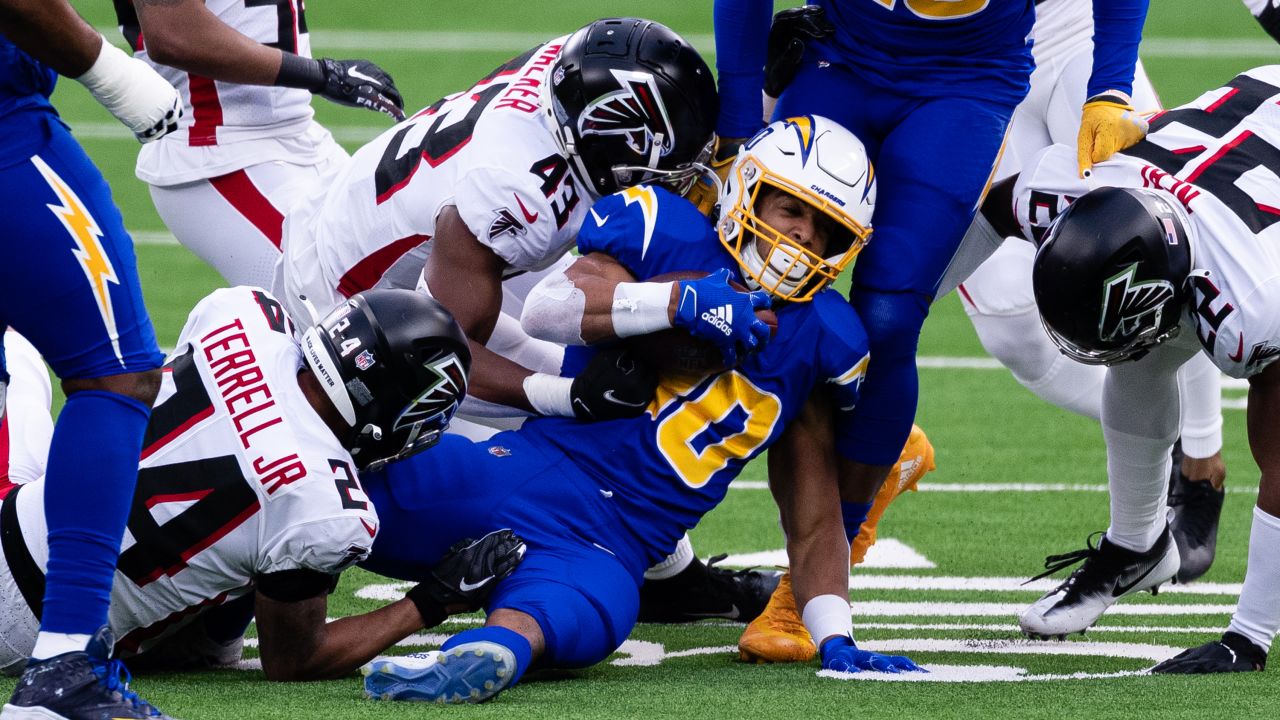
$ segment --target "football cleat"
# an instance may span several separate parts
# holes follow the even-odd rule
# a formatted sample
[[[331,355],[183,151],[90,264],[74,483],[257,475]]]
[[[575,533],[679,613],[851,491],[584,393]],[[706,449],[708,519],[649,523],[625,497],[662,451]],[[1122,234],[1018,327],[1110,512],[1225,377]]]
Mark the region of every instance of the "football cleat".
[[[20,678],[11,698],[0,713],[2,720],[83,720],[172,719],[139,697],[129,686],[131,676],[120,660],[109,659],[114,638],[108,626],[103,626],[91,639],[85,651],[72,652],[29,663]]]
[[[784,574],[761,615],[748,625],[739,640],[739,658],[745,662],[766,663],[806,662],[815,657],[817,650],[796,606],[789,574]],[[915,491],[918,483],[927,473],[935,469],[934,449],[923,430],[914,425],[899,460],[890,470],[874,501],[871,509],[851,547],[850,567],[863,562],[868,549],[875,543],[877,525],[890,503],[907,490]]]
[[[1154,666],[1149,672],[1165,674],[1198,674],[1261,671],[1265,669],[1267,652],[1242,635],[1228,630],[1220,639],[1183,652]]]
[[[749,624],[740,638],[738,646],[740,659],[745,662],[766,663],[807,662],[816,656],[817,649],[797,610],[789,573],[784,573],[763,612]]]
[[[875,497],[872,507],[851,546],[850,567],[855,566],[863,561],[868,550],[875,542],[878,523],[891,502],[904,492],[916,491],[918,482],[929,472],[936,469],[934,448],[924,432],[919,426],[913,425],[899,460],[889,471],[886,479]]]
[[[726,570],[715,565],[727,556],[719,554],[704,563],[695,557],[689,566],[673,577],[660,580],[646,580],[642,586],[638,622],[651,623],[687,623],[709,618],[722,618],[747,623],[759,617],[779,583],[781,573],[772,571],[759,571],[752,568],[741,570]]]
[[[446,651],[437,651],[377,659],[361,668],[366,695],[372,699],[429,702],[444,704],[479,703],[491,699],[508,686],[516,671],[516,658],[511,650],[496,643],[481,641],[461,644]]]
[[[1168,516],[1170,528],[1181,559],[1181,565],[1177,577],[1178,583],[1187,583],[1198,579],[1208,571],[1215,557],[1217,532],[1226,490],[1215,488],[1209,480],[1193,481],[1181,472],[1182,453],[1179,446],[1175,445],[1168,497],[1169,512]]]
[[[1031,579],[1039,579],[1078,562],[1084,561],[1064,582],[1044,595],[1020,615],[1019,624],[1023,633],[1034,639],[1063,638],[1068,634],[1084,631],[1093,625],[1106,610],[1120,598],[1146,590],[1156,593],[1160,584],[1175,578],[1179,565],[1177,548],[1172,539],[1170,529],[1166,528],[1152,548],[1144,552],[1130,551],[1112,543],[1104,536],[1095,548],[1090,537],[1087,549],[1046,558],[1046,572]]]

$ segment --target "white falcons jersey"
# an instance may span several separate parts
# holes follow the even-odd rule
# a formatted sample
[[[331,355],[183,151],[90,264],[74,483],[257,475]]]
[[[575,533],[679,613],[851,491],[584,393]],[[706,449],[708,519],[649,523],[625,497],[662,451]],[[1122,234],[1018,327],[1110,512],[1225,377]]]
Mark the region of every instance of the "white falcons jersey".
[[[571,171],[569,161],[558,147],[543,105],[544,86],[565,37],[538,47],[502,66],[467,91],[448,96],[387,131],[360,149],[336,176],[295,205],[285,221],[282,264],[277,267],[275,290],[295,313],[298,295],[305,295],[323,312],[356,292],[373,287],[416,287],[435,232],[437,217],[444,207],[453,205],[472,234],[507,263],[507,274],[545,268],[571,248],[592,198]]]
[[[135,492],[113,584],[109,623],[119,639],[116,650],[136,654],[203,611],[250,592],[257,576],[301,568],[332,575],[365,558],[376,536],[378,518],[358,481],[352,458],[305,399],[296,379],[304,358],[292,335],[292,324],[275,299],[260,289],[240,287],[215,291],[195,307],[164,370],[162,385],[146,431]],[[19,521],[32,556],[43,570],[48,556],[43,516],[43,483],[22,486],[17,497]]]
[[[215,80],[154,62],[147,51],[147,39],[141,29],[131,0],[114,0],[121,31],[138,58],[148,63],[181,93],[185,109],[177,131],[141,148],[136,172],[141,180],[155,185],[171,185],[225,174],[254,164],[271,161],[312,164],[320,159],[320,146],[333,141],[327,132],[313,121],[312,93],[304,89],[242,84]],[[235,31],[265,45],[310,58],[311,53],[303,0],[204,0],[207,10]]]
[[[1091,179],[1078,179],[1074,148],[1056,144],[1042,152],[1020,177],[1013,193],[1017,220],[1030,239],[1037,240],[1052,219],[1075,198],[1096,187],[1113,186],[1164,190],[1170,205],[1189,218],[1193,265],[1192,294],[1182,332],[1193,332],[1218,367],[1229,376],[1243,378],[1258,373],[1280,355],[1280,249],[1280,65],[1253,69],[1190,103],[1152,117],[1148,139],[1108,161],[1095,166]]]

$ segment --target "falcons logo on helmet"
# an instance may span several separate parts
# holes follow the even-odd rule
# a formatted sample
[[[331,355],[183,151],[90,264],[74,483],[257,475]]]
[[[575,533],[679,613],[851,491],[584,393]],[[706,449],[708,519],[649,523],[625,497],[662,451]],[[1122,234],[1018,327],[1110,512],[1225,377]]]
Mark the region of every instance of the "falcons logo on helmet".
[[[654,78],[650,73],[612,69],[612,73],[621,86],[620,90],[605,95],[588,104],[580,117],[578,130],[580,135],[624,135],[631,150],[647,158],[656,144],[659,156],[667,156],[675,145],[674,131]]]
[[[410,403],[397,419],[393,426],[393,430],[418,427],[443,415],[447,419],[451,418],[466,393],[467,381],[466,372],[457,356],[453,352],[424,364],[425,368],[437,376],[437,381]]]
[[[1165,280],[1135,281],[1137,262],[1106,281],[1103,304],[1099,327],[1099,338],[1105,341],[1132,337],[1144,329],[1143,324],[1149,324],[1152,331],[1159,326],[1164,306],[1175,297],[1173,284]],[[1152,322],[1144,323],[1148,318]]]

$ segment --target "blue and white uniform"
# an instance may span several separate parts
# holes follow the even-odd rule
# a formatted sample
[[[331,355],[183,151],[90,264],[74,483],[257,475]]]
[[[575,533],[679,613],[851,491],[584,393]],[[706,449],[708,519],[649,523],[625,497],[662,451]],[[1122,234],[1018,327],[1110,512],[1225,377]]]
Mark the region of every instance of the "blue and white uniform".
[[[872,223],[875,235],[855,267],[851,300],[865,323],[877,361],[867,381],[866,398],[854,420],[856,441],[852,459],[877,466],[895,462],[909,433],[919,393],[914,361],[919,332],[939,283],[971,221],[995,166],[1011,115],[1028,90],[1033,63],[1030,36],[1035,13],[1033,0],[816,0],[837,30],[828,39],[809,42],[796,77],[779,97],[773,119],[806,114],[824,115],[849,129],[863,142],[877,171],[878,201]],[[761,127],[761,89],[773,0],[716,0],[717,61],[722,102],[718,133],[725,137],[748,137]],[[1129,90],[1147,0],[1109,0],[1097,3],[1097,48],[1089,91]]]
[[[768,345],[733,369],[701,377],[665,377],[654,400],[638,418],[589,423],[563,418],[537,418],[478,445],[447,435],[435,449],[363,477],[383,525],[366,568],[403,579],[419,579],[454,541],[510,526],[529,543],[523,564],[493,592],[488,609],[511,608],[535,617],[547,639],[546,661],[553,667],[581,667],[601,661],[627,638],[638,613],[638,590],[645,570],[672,551],[680,537],[723,499],[731,479],[781,435],[817,386],[824,386],[843,416],[856,405],[868,359],[866,339],[854,310],[836,291],[827,289],[808,302],[777,307],[778,331]],[[579,251],[610,254],[640,280],[675,271],[737,268],[706,220],[688,201],[658,189],[644,189],[647,199],[637,202],[619,194],[603,198],[592,209],[606,223],[586,223],[579,237]]]
[[[52,71],[0,36],[0,193],[6,200],[5,226],[0,236],[0,330],[10,325],[29,340],[62,379],[104,377],[156,369],[163,361],[140,293],[132,245],[106,183],[48,101],[57,77]],[[50,557],[41,628],[54,633],[90,634],[105,623],[112,575],[135,479],[136,462],[150,407],[130,397],[96,389],[71,393],[59,417],[52,442],[48,468]],[[0,383],[9,379],[0,362]]]

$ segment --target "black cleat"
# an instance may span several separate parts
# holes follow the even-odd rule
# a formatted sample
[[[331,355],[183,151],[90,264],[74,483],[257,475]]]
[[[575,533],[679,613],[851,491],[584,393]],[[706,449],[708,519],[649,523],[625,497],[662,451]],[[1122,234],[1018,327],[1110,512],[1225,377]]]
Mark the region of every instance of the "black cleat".
[[[767,571],[763,572],[750,568],[742,570],[727,570],[715,566],[727,556],[719,555],[704,563],[696,557],[689,566],[673,577],[661,580],[646,580],[641,589],[638,622],[653,623],[687,623],[709,618],[722,618],[747,623],[759,616],[779,582],[782,573]]]
[[[1151,668],[1150,672],[1165,674],[1197,674],[1262,671],[1265,667],[1267,652],[1242,635],[1228,630],[1220,639],[1185,651]]]
[[[109,628],[105,626],[94,635],[85,651],[71,652],[28,664],[18,682],[11,699],[0,712],[0,720],[34,719],[43,720],[119,720],[136,719],[173,720],[141,698],[129,688],[130,675],[121,661],[109,659],[114,639]]]
[[[1179,446],[1175,445],[1173,455],[1174,462],[1170,477],[1168,499],[1170,528],[1181,559],[1181,566],[1177,576],[1178,583],[1187,583],[1198,579],[1208,571],[1215,557],[1218,526],[1226,490],[1214,488],[1210,481],[1193,481],[1181,472],[1182,453]]]

